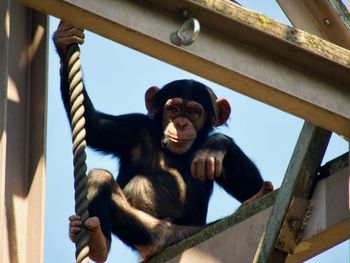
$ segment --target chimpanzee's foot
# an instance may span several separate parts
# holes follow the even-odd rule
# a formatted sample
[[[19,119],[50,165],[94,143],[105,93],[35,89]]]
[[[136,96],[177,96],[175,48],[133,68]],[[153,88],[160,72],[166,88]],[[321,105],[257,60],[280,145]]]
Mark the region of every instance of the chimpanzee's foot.
[[[142,246],[136,246],[142,258],[145,260],[149,258],[158,253],[166,248],[187,238],[199,232],[205,228],[205,226],[188,226],[176,225],[169,222],[163,219],[156,227],[156,235],[157,237],[153,244]]]
[[[263,184],[263,185],[259,192],[253,196],[249,199],[243,202],[242,205],[243,206],[248,204],[254,201],[259,199],[269,193],[273,191],[274,189],[273,184],[269,181],[265,181]]]
[[[89,235],[89,243],[88,241],[90,251],[89,253],[89,257],[93,260],[99,262],[103,262],[107,260],[109,247],[109,242],[104,235],[101,229],[99,218],[95,217],[91,217],[86,220],[84,225]]]

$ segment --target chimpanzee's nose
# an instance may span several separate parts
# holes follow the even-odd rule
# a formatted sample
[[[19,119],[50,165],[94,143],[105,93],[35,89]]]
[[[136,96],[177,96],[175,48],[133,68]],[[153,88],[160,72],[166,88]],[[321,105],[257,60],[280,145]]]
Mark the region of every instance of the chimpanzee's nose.
[[[178,117],[176,120],[176,125],[178,129],[183,130],[187,127],[188,124],[188,120],[187,119],[182,117]]]

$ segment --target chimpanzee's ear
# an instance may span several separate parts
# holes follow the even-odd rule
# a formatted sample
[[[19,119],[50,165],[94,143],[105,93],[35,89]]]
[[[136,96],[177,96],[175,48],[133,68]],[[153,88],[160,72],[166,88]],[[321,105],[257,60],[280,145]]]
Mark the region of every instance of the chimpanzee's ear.
[[[231,112],[231,108],[229,102],[225,99],[216,99],[215,103],[216,113],[216,118],[213,119],[213,126],[216,127],[223,125],[227,121],[229,117]]]
[[[148,112],[149,116],[154,117],[158,110],[154,106],[154,98],[156,94],[160,89],[158,87],[154,86],[152,86],[146,91],[145,96],[145,102],[146,108]]]

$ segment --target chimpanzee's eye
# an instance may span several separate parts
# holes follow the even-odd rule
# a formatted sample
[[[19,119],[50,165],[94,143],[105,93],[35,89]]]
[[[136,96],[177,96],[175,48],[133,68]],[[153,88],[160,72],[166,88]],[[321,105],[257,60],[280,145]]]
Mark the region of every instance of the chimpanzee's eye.
[[[200,118],[202,114],[202,110],[200,108],[194,107],[190,107],[186,108],[186,113],[192,120],[196,120]]]
[[[173,105],[169,105],[171,106],[167,106],[167,110],[171,116],[173,116],[179,114],[181,111],[179,107],[180,106]]]

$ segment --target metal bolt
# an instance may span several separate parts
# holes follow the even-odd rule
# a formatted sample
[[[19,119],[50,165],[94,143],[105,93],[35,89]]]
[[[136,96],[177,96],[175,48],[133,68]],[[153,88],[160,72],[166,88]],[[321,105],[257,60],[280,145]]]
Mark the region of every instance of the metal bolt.
[[[295,219],[290,222],[290,226],[296,231],[300,230],[302,224],[299,220]]]
[[[331,23],[330,20],[327,18],[326,19],[325,17],[324,22],[328,27]]]

